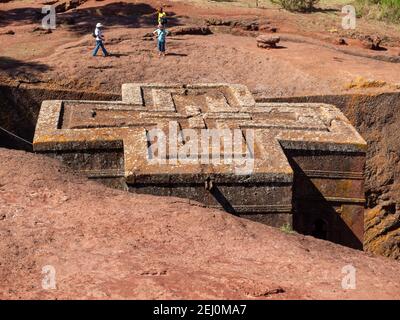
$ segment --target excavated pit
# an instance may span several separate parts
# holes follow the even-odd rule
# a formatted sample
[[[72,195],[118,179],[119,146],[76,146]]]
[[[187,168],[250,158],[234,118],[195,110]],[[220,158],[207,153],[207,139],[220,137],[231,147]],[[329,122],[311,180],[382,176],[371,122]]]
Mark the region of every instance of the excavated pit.
[[[34,150],[60,159],[74,169],[93,179],[107,180],[115,184],[123,181],[131,192],[188,198],[202,203],[208,207],[222,209],[235,215],[277,227],[288,226],[303,234],[312,234],[343,245],[362,249],[364,234],[364,168],[367,144],[340,111],[332,105],[317,103],[257,103],[247,86],[227,83],[190,84],[128,83],[122,85],[121,101],[52,100],[43,102],[34,137]],[[224,149],[223,160],[209,161]],[[153,151],[160,155],[165,146],[165,155],[158,159]],[[205,135],[209,136],[213,133],[212,143]],[[186,157],[190,148],[190,162]]]
[[[399,180],[400,174],[400,134],[398,129],[400,124],[400,115],[396,112],[400,106],[400,93],[384,93],[377,95],[343,95],[299,97],[264,99],[256,102],[313,102],[333,104],[342,111],[368,143],[367,161],[365,171],[365,184],[366,206],[374,215],[366,214],[366,239],[364,245],[365,249],[398,259],[400,255],[400,232],[398,226],[400,219],[400,184]],[[43,88],[34,88],[22,86],[9,86],[1,85],[0,90],[0,126],[32,143],[36,123],[42,101],[58,99],[81,100],[120,100],[120,95],[86,92],[81,92],[62,90],[54,90]],[[0,147],[32,151],[32,146],[0,130]]]

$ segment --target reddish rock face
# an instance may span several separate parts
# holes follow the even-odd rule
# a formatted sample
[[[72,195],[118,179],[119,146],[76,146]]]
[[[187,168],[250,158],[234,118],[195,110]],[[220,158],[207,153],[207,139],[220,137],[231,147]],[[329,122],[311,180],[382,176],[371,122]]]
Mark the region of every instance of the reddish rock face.
[[[386,201],[367,211],[365,218],[365,239],[364,246],[365,250],[371,252],[392,258],[399,259],[400,255],[400,246],[399,248],[400,235],[397,227],[400,225],[400,213],[396,211],[396,203],[392,201]]]
[[[0,245],[0,299],[400,299],[400,265],[397,261],[369,254],[310,237],[286,232],[215,210],[205,208],[185,199],[132,194],[108,188],[73,174],[57,161],[39,155],[0,148],[0,219],[2,238]],[[56,272],[56,290],[47,290],[42,287],[43,266],[52,266]],[[343,289],[343,281],[352,267],[356,269],[356,288]]]
[[[292,225],[300,232],[361,249],[363,240],[363,208],[364,202],[363,177],[366,143],[340,111],[332,105],[317,104],[257,103],[246,86],[221,84],[198,85],[124,84],[122,90],[122,102],[63,101],[45,101],[42,106],[34,139],[35,151],[45,153],[62,160],[74,168],[95,179],[100,179],[114,185],[119,184],[133,192],[183,197],[198,201],[210,207],[223,209],[234,214],[275,226]],[[231,134],[230,138],[239,136],[233,145],[226,144],[225,136],[218,136],[219,150],[213,149],[213,143],[204,145],[198,141],[200,136],[217,132]],[[153,151],[162,149],[158,141],[148,137],[154,129],[166,134],[161,139],[167,139],[163,161],[154,161]],[[194,140],[197,145],[189,160],[180,158],[182,149],[186,152]],[[204,157],[210,161],[221,149],[224,161],[214,162],[204,162]],[[235,159],[244,160],[245,171],[239,170]],[[195,135],[195,139],[188,136],[188,130]],[[170,147],[175,143],[175,151]],[[231,161],[225,161],[228,156]]]

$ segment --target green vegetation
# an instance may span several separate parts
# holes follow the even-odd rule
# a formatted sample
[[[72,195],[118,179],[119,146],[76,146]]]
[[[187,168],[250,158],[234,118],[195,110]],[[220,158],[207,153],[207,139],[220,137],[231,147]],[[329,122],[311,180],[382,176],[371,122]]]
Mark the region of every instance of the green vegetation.
[[[308,12],[315,10],[315,5],[320,1],[318,0],[271,0],[272,3],[278,4],[283,8],[289,11]]]
[[[400,0],[356,0],[357,10],[361,15],[365,17],[370,18],[392,22],[400,23]]]
[[[290,224],[286,223],[287,224],[282,225],[280,229],[282,232],[290,234],[295,233],[295,232]]]

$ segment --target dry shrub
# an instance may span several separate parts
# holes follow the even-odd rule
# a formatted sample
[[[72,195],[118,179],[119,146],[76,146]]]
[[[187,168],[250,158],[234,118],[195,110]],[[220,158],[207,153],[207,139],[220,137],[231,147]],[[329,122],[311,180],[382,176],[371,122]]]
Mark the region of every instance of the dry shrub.
[[[310,12],[314,10],[315,9],[315,5],[320,1],[318,0],[270,0],[274,3],[278,4],[283,8],[289,11]]]

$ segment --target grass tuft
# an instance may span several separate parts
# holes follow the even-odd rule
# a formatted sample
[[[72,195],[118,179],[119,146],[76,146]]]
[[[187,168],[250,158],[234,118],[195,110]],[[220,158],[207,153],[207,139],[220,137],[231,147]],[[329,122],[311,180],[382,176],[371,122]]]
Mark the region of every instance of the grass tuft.
[[[400,23],[400,0],[356,0],[356,5],[359,13],[363,16],[369,18],[390,22],[396,23]]]

